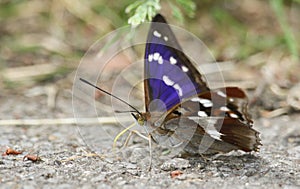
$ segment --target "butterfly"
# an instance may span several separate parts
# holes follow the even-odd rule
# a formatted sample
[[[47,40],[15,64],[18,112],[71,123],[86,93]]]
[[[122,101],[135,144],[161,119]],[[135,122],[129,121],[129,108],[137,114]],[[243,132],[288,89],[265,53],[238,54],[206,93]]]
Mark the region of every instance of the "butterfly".
[[[170,27],[162,15],[157,14],[153,19],[148,33],[144,58],[144,85],[145,107],[146,111],[142,113],[136,108],[120,98],[96,86],[84,79],[80,78],[80,80],[117,99],[132,108],[136,114],[132,113],[138,124],[146,129],[151,140],[163,146],[167,146],[177,153],[188,155],[224,153],[236,150],[241,150],[246,152],[257,151],[262,144],[259,136],[259,132],[253,129],[253,122],[247,111],[247,97],[243,90],[237,87],[227,87],[214,89],[210,89],[202,76],[198,70],[183,51]],[[122,132],[115,138],[117,139]]]
[[[241,150],[247,152],[254,151],[258,151],[261,144],[258,132],[252,128],[253,122],[250,116],[247,112],[247,96],[239,87],[229,87],[219,88],[211,90],[206,83],[199,71],[184,53],[173,32],[162,15],[158,14],[152,20],[147,38],[144,59],[144,82],[145,104],[146,112],[142,113],[139,112],[134,116],[139,125],[146,127],[147,131],[154,142],[165,145],[171,148],[178,149],[183,153],[192,155],[201,154],[212,154],[221,152],[225,153],[234,150]]]

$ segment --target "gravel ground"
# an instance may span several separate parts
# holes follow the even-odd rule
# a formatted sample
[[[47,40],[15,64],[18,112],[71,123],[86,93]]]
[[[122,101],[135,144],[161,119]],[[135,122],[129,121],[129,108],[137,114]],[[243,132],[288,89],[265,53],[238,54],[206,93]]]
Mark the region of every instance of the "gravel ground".
[[[7,188],[118,188],[210,188],[300,188],[300,132],[299,125],[300,115],[290,115],[270,119],[262,118],[255,121],[255,128],[260,131],[263,145],[259,153],[249,154],[238,152],[214,156],[207,159],[197,158],[184,159],[180,158],[172,158],[162,154],[162,150],[158,147],[154,147],[152,171],[148,172],[149,159],[147,142],[134,139],[137,141],[112,156],[106,156],[104,152],[98,156],[92,155],[77,131],[77,126],[73,125],[6,126],[2,124],[0,135],[0,149],[3,154],[8,147],[17,150],[22,150],[23,154],[0,156],[0,188]],[[1,98],[0,113],[2,119],[33,118],[72,117],[71,94],[66,92],[58,96],[57,105],[54,111],[48,108],[46,96],[25,97],[17,94]],[[42,160],[33,162],[22,158],[28,154],[38,155]],[[178,169],[182,174],[173,177],[169,175]],[[94,142],[97,143],[102,133],[95,133]],[[106,145],[107,149],[112,148]]]

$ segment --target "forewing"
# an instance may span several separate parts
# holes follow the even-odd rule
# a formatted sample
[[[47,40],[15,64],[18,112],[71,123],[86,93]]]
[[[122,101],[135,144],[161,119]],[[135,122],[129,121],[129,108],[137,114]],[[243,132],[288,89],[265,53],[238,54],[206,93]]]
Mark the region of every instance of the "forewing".
[[[151,110],[153,111],[163,111],[171,109],[175,105],[180,103],[181,99],[185,99],[208,90],[206,83],[202,80],[201,75],[182,51],[182,50],[173,33],[170,27],[162,16],[158,14],[153,18],[148,35],[145,53],[145,65],[144,70],[145,80],[144,84],[145,90],[145,98],[146,110],[148,113],[150,102],[156,99],[162,100],[163,104],[159,104]]]

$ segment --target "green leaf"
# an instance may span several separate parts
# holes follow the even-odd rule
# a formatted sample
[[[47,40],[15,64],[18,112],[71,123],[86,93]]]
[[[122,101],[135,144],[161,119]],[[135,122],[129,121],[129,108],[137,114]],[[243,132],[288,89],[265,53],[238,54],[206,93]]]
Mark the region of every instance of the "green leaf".
[[[296,40],[288,23],[287,20],[286,16],[284,12],[284,5],[282,0],[271,0],[270,2],[273,9],[276,15],[278,21],[282,30],[283,30],[285,42],[291,54],[295,60],[298,60],[299,56],[297,44]]]
[[[132,12],[133,9],[135,9],[142,4],[142,1],[135,1],[135,2],[131,4],[127,7],[126,6],[125,13],[129,13]]]
[[[191,0],[176,0],[176,1],[184,10],[190,18],[194,17],[196,8],[196,6],[195,2],[194,2]]]
[[[128,19],[128,23],[132,25],[134,27],[148,20],[149,21],[151,20],[160,9],[161,8],[159,2],[159,0],[139,0],[141,1],[136,1],[136,2],[128,6],[125,10],[126,13],[128,14],[132,14],[132,16]]]

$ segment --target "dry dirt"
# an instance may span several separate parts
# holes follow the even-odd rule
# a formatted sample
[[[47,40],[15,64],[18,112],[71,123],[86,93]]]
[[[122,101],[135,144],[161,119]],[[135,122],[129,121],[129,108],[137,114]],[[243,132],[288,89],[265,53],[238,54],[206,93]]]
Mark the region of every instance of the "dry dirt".
[[[260,131],[263,145],[259,153],[251,154],[246,154],[239,152],[211,157],[205,160],[201,158],[194,158],[186,159],[174,157],[170,157],[154,149],[152,170],[148,172],[149,159],[147,142],[134,137],[136,141],[113,156],[109,157],[103,152],[100,156],[93,156],[78,133],[78,127],[74,125],[27,125],[21,126],[1,125],[0,140],[0,150],[4,153],[7,147],[24,152],[22,154],[1,156],[0,163],[0,188],[108,188],[227,188],[300,188],[300,131],[299,127],[300,115],[294,114],[270,119],[262,118],[255,120],[255,128]],[[43,95],[27,97],[23,94],[18,94],[1,97],[1,119],[32,118],[60,118],[73,116],[70,89],[63,92],[60,92],[57,99],[56,107],[53,111],[47,107],[47,97]],[[91,133],[89,142],[100,143],[103,133]],[[34,162],[22,158],[28,154],[38,155],[42,160]],[[180,170],[182,174],[173,178],[169,175],[175,170]],[[103,150],[111,149],[111,145],[102,144]],[[107,127],[117,127],[111,125]]]

